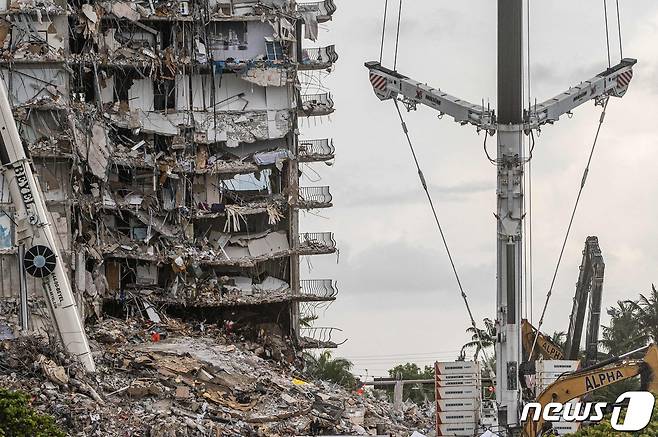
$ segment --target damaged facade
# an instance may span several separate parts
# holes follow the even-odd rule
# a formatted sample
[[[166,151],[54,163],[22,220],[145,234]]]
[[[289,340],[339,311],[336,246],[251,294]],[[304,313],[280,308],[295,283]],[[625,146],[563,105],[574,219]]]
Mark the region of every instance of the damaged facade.
[[[331,207],[330,187],[300,187],[300,163],[332,160],[335,147],[330,139],[300,139],[299,118],[328,116],[334,109],[330,93],[304,94],[298,74],[331,69],[337,58],[334,46],[307,48],[304,43],[317,39],[318,24],[330,20],[336,8],[332,0],[299,4],[294,0],[111,1],[7,0],[0,4],[0,73],[7,86],[19,130],[32,159],[49,208],[80,308],[87,319],[118,310],[159,320],[158,309],[183,317],[190,316],[260,332],[276,332],[295,348],[335,346],[328,328],[312,328],[300,335],[300,304],[335,300],[335,281],[322,279],[300,280],[299,257],[337,252],[332,232],[299,233],[299,209]],[[0,291],[5,309],[15,310],[22,285],[30,298],[30,327],[39,328],[45,308],[35,280],[21,273],[12,231],[12,206],[4,180],[0,197],[0,242]]]

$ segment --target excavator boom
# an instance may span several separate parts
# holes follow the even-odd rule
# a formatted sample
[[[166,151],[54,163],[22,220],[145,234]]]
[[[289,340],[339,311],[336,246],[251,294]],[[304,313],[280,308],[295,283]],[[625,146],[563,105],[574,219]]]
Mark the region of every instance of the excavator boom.
[[[555,343],[552,339],[540,332],[537,336],[537,329],[530,324],[528,320],[524,319],[522,321],[522,339],[525,361],[536,361],[540,355],[543,359],[550,360],[564,360],[564,352],[560,346]],[[528,356],[533,349],[533,343],[536,336],[537,340],[532,356]]]
[[[601,388],[610,386],[637,376],[642,376],[644,389],[658,395],[658,348],[655,344],[651,344],[646,349],[644,358],[639,360],[627,359],[621,357],[612,359],[600,364],[561,376],[537,396],[536,402],[542,409],[550,403],[558,403],[563,404],[571,400],[593,392]],[[541,415],[536,421],[528,420],[524,425],[524,437],[540,437],[545,421]]]

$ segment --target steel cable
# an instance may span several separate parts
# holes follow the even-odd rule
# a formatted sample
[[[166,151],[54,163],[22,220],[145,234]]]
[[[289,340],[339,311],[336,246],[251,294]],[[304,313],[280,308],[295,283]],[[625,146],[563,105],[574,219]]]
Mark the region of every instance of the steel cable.
[[[422,171],[410,137],[409,132],[398,103],[396,99],[393,99],[396,109],[414,161],[416,166],[421,183],[427,197],[436,224],[438,229],[453,272],[463,300],[470,319],[471,325],[473,329],[482,353],[485,358],[485,366],[489,370],[492,377],[495,377],[495,371],[490,368],[488,357],[484,348],[481,336],[476,324],[468,299],[467,295],[464,290],[448,244],[435,206],[427,185],[426,180]]]
[[[577,197],[573,208],[570,219],[563,242],[546,299],[537,328],[537,332],[534,338],[532,347],[529,356],[531,356],[534,351],[541,328],[554,286],[561,263],[565,249],[578,207],[587,179],[589,173],[590,167],[596,147],[601,129],[604,122],[609,98],[606,98],[600,118],[593,143],[590,152],[586,167],[585,167],[581,181]]]
[[[385,0],[385,7],[383,21],[382,35],[381,39],[380,56],[379,60],[380,64],[381,65],[383,58],[384,46],[386,29],[387,19],[388,4],[388,0]]]

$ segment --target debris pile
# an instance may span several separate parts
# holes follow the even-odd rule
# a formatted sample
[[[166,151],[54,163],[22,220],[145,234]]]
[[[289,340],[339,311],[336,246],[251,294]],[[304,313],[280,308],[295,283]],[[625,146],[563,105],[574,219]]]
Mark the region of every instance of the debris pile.
[[[43,341],[30,336],[0,343],[0,386],[24,391],[31,394],[36,410],[53,415],[59,424],[72,435],[126,436],[137,435],[164,436],[282,436],[331,434],[370,435],[378,429],[400,436],[409,436],[415,430],[427,431],[432,425],[431,415],[410,404],[398,412],[384,399],[370,393],[358,394],[325,382],[309,382],[295,364],[296,357],[278,353],[286,348],[271,341],[249,341],[224,326],[185,323],[172,319],[156,324],[135,319],[122,320],[108,319],[88,328],[98,368],[96,374],[84,374],[78,365]]]

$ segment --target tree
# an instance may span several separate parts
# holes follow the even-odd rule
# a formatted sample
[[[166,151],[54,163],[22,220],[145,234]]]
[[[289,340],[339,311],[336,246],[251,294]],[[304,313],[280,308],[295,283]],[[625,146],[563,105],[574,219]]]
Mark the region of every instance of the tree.
[[[642,332],[653,341],[658,341],[658,291],[653,284],[649,295],[640,294],[640,297],[638,301],[627,301],[637,312],[637,321]]]
[[[551,341],[562,349],[564,350],[564,348],[566,344],[566,338],[567,334],[563,331],[554,331],[551,337]]]
[[[325,350],[318,356],[308,353],[305,354],[306,371],[311,377],[335,383],[349,389],[355,388],[356,380],[351,371],[353,363],[346,359],[342,358],[333,358],[330,350]]]
[[[405,363],[394,367],[388,371],[390,378],[406,380],[433,380],[435,374],[433,366],[424,366],[423,370],[416,363]],[[435,396],[433,384],[405,384],[403,390],[403,400],[410,400],[417,404],[421,404],[428,400],[433,401]],[[390,399],[393,400],[393,386],[386,389]]]
[[[475,348],[475,351],[473,360],[478,362],[478,357],[480,353],[494,346],[496,338],[496,333],[495,326],[492,320],[485,318],[484,321],[485,325],[485,329],[475,329],[474,327],[470,327],[465,331],[470,334],[472,339],[471,341],[462,346],[462,356],[466,349]]]
[[[66,433],[61,430],[56,424],[52,416],[39,414],[30,406],[30,399],[28,395],[22,392],[12,391],[0,388],[0,437],[65,437]]]
[[[609,326],[602,326],[601,339],[599,342],[603,350],[611,355],[616,356],[641,347],[647,343],[648,338],[643,329],[638,322],[639,316],[638,303],[630,301],[618,301],[617,306],[608,308],[607,313],[610,317],[610,322]]]
[[[584,427],[576,433],[568,434],[571,437],[653,437],[658,435],[658,407],[654,407],[653,415],[647,427],[640,431],[635,433],[615,431],[611,425],[609,416],[607,416],[605,420],[598,424],[593,426]]]

